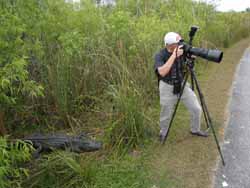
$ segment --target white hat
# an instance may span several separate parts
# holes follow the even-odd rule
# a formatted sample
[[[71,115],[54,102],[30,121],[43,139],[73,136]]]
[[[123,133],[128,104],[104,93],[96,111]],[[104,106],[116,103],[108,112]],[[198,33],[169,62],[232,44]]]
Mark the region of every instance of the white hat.
[[[177,33],[173,32],[170,32],[166,34],[164,38],[164,43],[165,45],[169,45],[177,43],[181,40],[181,36]]]

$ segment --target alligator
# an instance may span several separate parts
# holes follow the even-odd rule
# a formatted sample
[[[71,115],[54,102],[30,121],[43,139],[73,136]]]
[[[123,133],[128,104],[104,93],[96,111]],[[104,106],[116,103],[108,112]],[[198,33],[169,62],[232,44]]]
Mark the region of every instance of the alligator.
[[[34,156],[38,156],[41,152],[48,152],[52,151],[56,149],[61,149],[69,151],[78,153],[95,151],[101,149],[102,145],[102,143],[97,141],[94,141],[88,138],[85,134],[81,134],[78,136],[71,136],[63,134],[33,134],[31,135],[26,137],[22,139],[23,141],[31,143],[36,150],[34,154]]]

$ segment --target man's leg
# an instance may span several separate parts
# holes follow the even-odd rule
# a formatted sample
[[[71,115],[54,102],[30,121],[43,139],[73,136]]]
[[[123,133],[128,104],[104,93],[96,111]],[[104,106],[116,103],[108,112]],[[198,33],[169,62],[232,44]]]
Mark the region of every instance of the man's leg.
[[[202,109],[197,97],[193,90],[189,87],[189,85],[188,83],[184,90],[182,98],[182,100],[185,105],[188,109],[190,113],[191,117],[191,133],[194,133],[195,135],[202,136],[207,136],[207,134],[201,131],[200,128],[201,119]]]
[[[160,122],[160,126],[161,130],[160,131],[160,135],[164,136],[164,138],[167,133],[169,126],[169,125],[173,112],[174,105],[176,101],[168,101],[170,102],[166,105],[161,105]]]
[[[161,80],[159,85],[160,95],[160,102],[161,106],[160,121],[160,126],[161,130],[160,131],[160,135],[161,137],[165,137],[167,133],[169,126],[170,121],[173,113],[174,107],[177,101],[177,96],[173,94],[173,86],[165,83],[162,81]]]

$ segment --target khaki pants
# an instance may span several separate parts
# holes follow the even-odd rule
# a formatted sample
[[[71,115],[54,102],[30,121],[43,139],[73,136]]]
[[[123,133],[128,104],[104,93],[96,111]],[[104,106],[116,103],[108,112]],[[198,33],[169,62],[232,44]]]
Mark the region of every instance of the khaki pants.
[[[173,86],[166,83],[162,81],[159,82],[160,100],[161,109],[160,118],[160,122],[161,134],[166,135],[167,131],[168,131],[169,125],[175,106],[177,102],[178,96],[173,94]],[[195,93],[191,89],[189,84],[187,83],[184,89],[182,97],[181,96],[181,101],[182,101],[189,111],[191,116],[191,130],[192,132],[196,132],[200,130],[200,123],[202,110],[198,100]]]

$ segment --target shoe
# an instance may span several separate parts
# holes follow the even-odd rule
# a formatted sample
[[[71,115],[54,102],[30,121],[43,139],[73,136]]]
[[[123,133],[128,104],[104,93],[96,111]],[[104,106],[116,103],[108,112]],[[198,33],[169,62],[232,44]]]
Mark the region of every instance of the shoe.
[[[207,137],[210,135],[206,132],[199,130],[201,131],[194,132],[190,131],[191,134],[196,136]]]
[[[159,135],[159,140],[161,144],[165,144],[164,143],[166,139],[167,131],[169,130],[165,129],[161,129]]]
[[[159,140],[161,144],[164,144],[165,140],[165,136],[162,134],[159,135]]]

